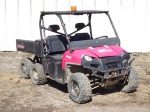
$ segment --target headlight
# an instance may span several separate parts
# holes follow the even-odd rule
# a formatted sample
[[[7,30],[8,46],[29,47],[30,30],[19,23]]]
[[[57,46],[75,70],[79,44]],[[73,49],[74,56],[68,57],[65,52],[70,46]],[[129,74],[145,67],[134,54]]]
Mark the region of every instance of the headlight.
[[[84,56],[84,59],[87,61],[92,61],[92,57],[88,56]]]

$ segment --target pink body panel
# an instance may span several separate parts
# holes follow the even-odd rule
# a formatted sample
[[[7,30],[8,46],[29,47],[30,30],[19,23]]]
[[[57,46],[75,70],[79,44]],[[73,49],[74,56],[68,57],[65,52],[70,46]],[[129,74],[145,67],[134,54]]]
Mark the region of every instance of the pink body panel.
[[[62,63],[62,68],[64,69],[66,68],[66,64],[70,64],[81,65],[81,61],[83,56],[88,56],[96,58],[99,58],[113,56],[119,56],[122,52],[123,51],[124,51],[120,46],[116,45],[112,46],[108,46],[104,45],[105,46],[98,47],[92,48],[94,47],[90,47],[86,49],[76,50],[71,53],[70,54],[69,50],[67,51],[63,54]]]

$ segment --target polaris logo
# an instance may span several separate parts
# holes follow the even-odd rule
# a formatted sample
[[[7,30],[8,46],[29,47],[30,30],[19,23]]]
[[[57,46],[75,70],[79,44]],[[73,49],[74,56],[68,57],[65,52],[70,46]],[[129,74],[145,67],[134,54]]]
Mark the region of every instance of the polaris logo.
[[[68,55],[66,55],[66,59],[67,58],[71,59],[72,57]]]
[[[24,49],[26,47],[23,45],[18,44],[17,47],[17,48]]]
[[[112,50],[110,49],[102,49],[100,50],[97,51],[101,53],[108,52],[112,52]]]

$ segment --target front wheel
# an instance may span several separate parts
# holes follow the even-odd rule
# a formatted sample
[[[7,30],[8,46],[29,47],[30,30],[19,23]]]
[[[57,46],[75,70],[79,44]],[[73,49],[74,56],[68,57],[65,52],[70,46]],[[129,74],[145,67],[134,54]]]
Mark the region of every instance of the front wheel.
[[[136,90],[138,87],[139,82],[138,75],[134,69],[132,68],[131,67],[130,71],[127,81],[126,85],[123,87],[121,91],[124,92],[128,93],[131,92],[136,91]]]
[[[74,102],[81,103],[85,103],[89,101],[90,101],[91,97],[91,88],[89,79],[83,74],[81,73],[75,73],[71,75],[70,76],[68,80],[68,89],[69,95],[72,101],[73,100]]]

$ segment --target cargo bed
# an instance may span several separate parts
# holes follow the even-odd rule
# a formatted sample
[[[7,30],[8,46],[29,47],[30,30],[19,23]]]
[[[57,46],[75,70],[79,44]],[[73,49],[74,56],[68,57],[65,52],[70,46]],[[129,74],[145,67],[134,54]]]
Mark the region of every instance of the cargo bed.
[[[32,41],[30,40],[26,40],[16,39],[16,47],[17,51],[21,51],[25,52],[32,53],[38,56],[41,56],[41,41],[39,40]]]

